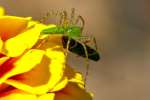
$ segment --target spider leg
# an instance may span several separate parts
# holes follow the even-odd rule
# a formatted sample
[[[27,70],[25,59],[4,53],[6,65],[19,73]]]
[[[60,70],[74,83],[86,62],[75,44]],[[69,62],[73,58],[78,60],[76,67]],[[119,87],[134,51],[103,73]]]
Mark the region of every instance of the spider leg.
[[[90,37],[91,41],[89,42],[93,41],[92,42],[94,46],[95,50],[98,50],[97,41],[96,43],[96,38],[95,37],[91,35]]]
[[[79,22],[80,20],[81,22],[81,33],[82,33],[85,26],[85,22],[83,17],[79,15],[76,20],[75,23],[76,26]]]
[[[66,50],[65,54],[66,60],[67,62],[68,58],[69,48],[71,40],[70,37],[67,42]]]
[[[92,43],[93,47],[94,45],[95,50],[98,50],[97,41],[96,43],[96,38],[93,36],[82,36],[80,37],[80,41],[81,41],[86,44],[88,43]]]
[[[84,86],[86,88],[88,76],[89,74],[89,70],[90,66],[88,56],[88,52],[86,47],[84,43],[80,42],[81,43],[83,47],[85,52],[85,56],[86,58],[85,57],[86,66],[86,70],[84,80],[85,83]]]
[[[85,44],[80,41],[80,38],[83,38],[81,37],[76,38],[78,37],[74,38],[74,39],[80,43],[83,47],[85,54],[85,60],[86,64],[85,62],[86,70],[84,80],[84,84],[85,82],[84,87],[86,87],[88,75],[89,75],[89,70],[90,66],[89,61],[87,48],[86,48]]]
[[[63,21],[63,26],[66,27],[67,27],[69,22],[68,21],[68,16],[66,11],[64,9],[63,14],[64,14]]]
[[[46,13],[46,15],[41,18],[40,21],[42,23],[46,21],[49,17],[53,15],[54,11],[52,10],[50,10],[50,11]]]
[[[60,18],[59,25],[63,26],[64,14],[62,13],[60,13]]]
[[[47,16],[43,16],[39,21],[40,23],[44,23],[45,21],[46,19],[47,21]]]
[[[48,20],[49,17],[53,16],[57,17],[55,16],[61,16],[62,15],[61,12],[52,10],[51,10],[47,12],[45,16],[43,16],[40,20],[41,23],[46,22],[44,21]]]
[[[70,24],[73,25],[74,24],[75,12],[75,8],[73,8],[71,9],[71,13]]]
[[[95,49],[98,50],[97,41],[96,43],[96,39],[93,35],[92,39],[93,38]]]
[[[42,45],[48,41],[49,36],[44,39],[39,39],[36,44],[31,48],[36,49],[34,48],[38,49],[37,48],[39,49]]]
[[[78,24],[80,19],[79,17],[79,15],[75,21],[75,25],[77,25]]]

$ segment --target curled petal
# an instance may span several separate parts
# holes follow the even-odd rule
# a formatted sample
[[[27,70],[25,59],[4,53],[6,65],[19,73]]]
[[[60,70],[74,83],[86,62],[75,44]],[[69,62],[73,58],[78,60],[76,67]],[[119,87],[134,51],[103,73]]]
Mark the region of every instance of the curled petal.
[[[64,88],[65,84],[67,83],[67,79],[62,77],[64,76],[63,75],[65,67],[65,57],[64,53],[60,52],[61,51],[56,51],[49,49],[46,50],[44,57],[43,55],[42,59],[38,65],[34,66],[34,69],[25,73],[21,74],[23,78],[22,80],[9,79],[5,81],[5,83],[15,87],[19,89],[30,93],[37,94],[43,94],[51,90],[62,80],[62,85],[60,85],[56,88],[59,89]],[[25,60],[21,60],[24,61],[24,64],[27,63]],[[22,64],[18,64],[18,66],[20,65]],[[28,59],[31,60],[31,58]],[[34,57],[36,58],[35,55]],[[30,61],[29,63],[31,63]]]
[[[70,82],[62,91],[57,92],[55,96],[55,100],[92,100],[92,96],[87,92],[84,90],[86,89],[84,89],[79,86],[78,85],[78,84]]]
[[[66,77],[67,77],[69,82],[73,82],[76,83],[83,88],[84,87],[84,83],[82,74],[73,69],[72,67],[68,66],[65,68],[65,73],[64,73]]]
[[[59,91],[65,87],[68,83],[68,79],[65,75],[51,90],[48,91],[50,92],[54,92]]]
[[[0,79],[0,83],[2,83],[9,78],[15,75],[16,75],[27,72],[34,68],[36,65],[40,63],[42,58],[44,54],[44,51],[38,50],[36,50],[32,49],[34,50],[29,50],[27,53],[17,60],[18,61],[12,62],[10,63],[12,67],[13,66],[13,69],[12,69],[3,75]],[[5,63],[8,65],[9,63]],[[10,66],[10,65],[8,66],[9,68]],[[11,64],[13,63],[13,65]]]
[[[6,40],[15,36],[25,29],[27,27],[28,23],[29,22],[31,18],[29,17],[26,18],[13,16],[0,16],[0,35],[1,39],[5,41]]]
[[[65,68],[64,75],[63,79],[64,78],[65,79],[60,80],[60,82],[58,82],[58,84],[51,90],[48,92],[56,92],[61,90],[63,86],[65,88],[66,85],[67,87],[68,82],[73,82],[77,84],[82,88],[84,89],[84,84],[83,79],[81,74],[77,72],[71,67],[67,65]]]

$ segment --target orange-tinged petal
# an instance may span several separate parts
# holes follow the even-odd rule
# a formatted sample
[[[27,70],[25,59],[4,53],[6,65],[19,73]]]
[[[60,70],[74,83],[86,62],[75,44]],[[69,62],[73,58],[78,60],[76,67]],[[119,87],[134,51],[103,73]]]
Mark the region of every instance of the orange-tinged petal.
[[[0,65],[1,65],[9,59],[11,57],[5,57],[7,56],[0,58]]]
[[[18,56],[23,53],[26,49],[28,49],[32,48],[33,45],[38,41],[41,30],[42,30],[46,27],[48,26],[41,24],[34,24],[36,25],[31,28],[28,29],[30,30],[27,30],[18,35],[17,36],[7,40],[4,45],[4,48],[2,52],[8,56],[9,56],[13,57]]]
[[[51,90],[48,92],[54,92],[58,91],[62,89],[61,87],[65,87],[68,83],[69,82],[74,82],[78,84],[79,84],[79,86],[83,87],[84,85],[83,79],[81,74],[77,72],[71,67],[67,65],[65,68],[64,74],[64,78],[63,76],[62,81],[61,79],[59,83],[58,81],[58,84]]]
[[[78,85],[78,84],[70,82],[63,90],[56,93],[55,98],[54,100],[92,100],[92,96],[87,92],[86,93],[85,89],[80,88]]]
[[[79,86],[83,88],[84,87],[84,83],[83,78],[81,74],[82,73],[76,72],[74,76],[75,77],[73,77],[68,81],[71,82],[78,83],[79,85]]]
[[[18,90],[12,90],[14,91],[10,91],[12,92],[8,94],[10,95],[2,96],[1,95],[0,100],[37,100],[37,97],[35,95],[29,94],[26,93]]]
[[[0,51],[1,51],[3,46],[3,42],[1,38],[0,39]]]
[[[84,88],[84,83],[82,74],[76,71],[76,70],[69,66],[68,65],[65,69],[65,75],[68,79],[69,82],[73,82],[78,84],[81,88]]]
[[[68,82],[68,79],[65,75],[54,87],[53,89],[49,90],[49,92],[54,92],[58,91],[62,89],[66,86]]]
[[[0,73],[0,77],[2,78],[9,72],[14,68],[16,67],[12,64],[19,58],[10,58],[8,59],[4,62],[4,63],[0,65],[0,70],[1,68]],[[5,60],[5,59],[4,58],[4,60]]]
[[[54,100],[55,94],[53,93],[46,93],[48,94],[44,94],[38,97],[38,100]]]
[[[57,89],[59,89],[64,88],[64,87],[67,82],[66,78],[63,78],[63,75],[65,67],[65,57],[64,53],[60,51],[56,51],[49,48],[45,53],[45,56],[43,56],[43,61],[42,59],[41,63],[36,66],[35,66],[33,70],[23,74],[23,76],[27,77],[23,80],[17,80],[9,79],[4,82],[6,83],[17,88],[30,93],[37,94],[43,94],[47,92],[52,90],[61,80],[62,82],[62,84],[58,86],[57,85]]]
[[[46,37],[45,38],[46,42],[45,42],[38,48],[44,50],[45,50],[49,48],[52,48],[56,50],[64,52],[64,49],[62,43],[62,35],[50,35]],[[35,44],[37,45],[41,44],[39,43]]]
[[[10,38],[15,36],[26,28],[28,23],[31,18],[27,17],[29,18],[18,17],[14,16],[0,16],[0,36],[2,40],[6,40]]]
[[[27,72],[34,68],[36,65],[40,63],[44,54],[44,51],[39,50],[35,50],[34,49],[30,50],[19,59],[15,62],[14,62],[13,66],[15,67],[7,73],[3,75],[4,76],[0,78],[0,83],[4,82],[4,81],[10,77],[12,77],[12,76]]]
[[[65,68],[66,59],[65,54],[61,51],[56,51],[51,48],[50,48],[46,50],[46,55],[51,59],[51,63],[49,67],[50,67],[50,71],[49,69],[51,75],[49,83],[49,87],[51,87],[49,89],[51,90],[63,77],[64,72]]]

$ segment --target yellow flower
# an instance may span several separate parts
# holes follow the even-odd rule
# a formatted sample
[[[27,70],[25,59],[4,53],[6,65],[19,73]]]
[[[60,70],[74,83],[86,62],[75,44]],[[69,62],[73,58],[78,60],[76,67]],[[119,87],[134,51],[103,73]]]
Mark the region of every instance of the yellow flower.
[[[47,27],[55,27],[55,25],[45,25],[35,21],[31,20],[31,18],[27,18],[12,16],[3,15],[5,10],[0,9],[0,35],[1,39],[0,42],[0,73],[0,100],[22,100],[26,99],[31,100],[92,100],[91,96],[84,88],[84,83],[82,79],[82,75],[66,64],[66,59],[61,41],[61,36],[50,36],[41,46],[40,34],[41,30]]]

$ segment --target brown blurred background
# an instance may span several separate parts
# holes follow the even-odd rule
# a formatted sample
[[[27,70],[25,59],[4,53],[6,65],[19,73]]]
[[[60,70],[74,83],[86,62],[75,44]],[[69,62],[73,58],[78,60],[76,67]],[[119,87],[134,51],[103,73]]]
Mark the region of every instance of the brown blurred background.
[[[76,8],[78,14],[82,15],[86,21],[86,25],[84,30],[84,34],[92,34],[96,37],[99,48],[102,53],[102,59],[97,62],[90,61],[91,68],[90,66],[90,72],[88,78],[88,90],[92,91],[95,95],[94,100],[150,100],[150,78],[149,80],[150,72],[150,51],[149,53],[150,48],[149,43],[150,39],[149,35],[150,29],[150,0],[1,0],[0,5],[4,6],[9,14],[21,16],[31,16],[35,19],[40,19],[48,11],[52,9],[60,10],[65,9],[69,11],[72,7]],[[84,60],[80,58],[76,58],[73,54],[72,56],[73,57],[70,61],[70,64],[75,66],[75,67],[85,73]]]

